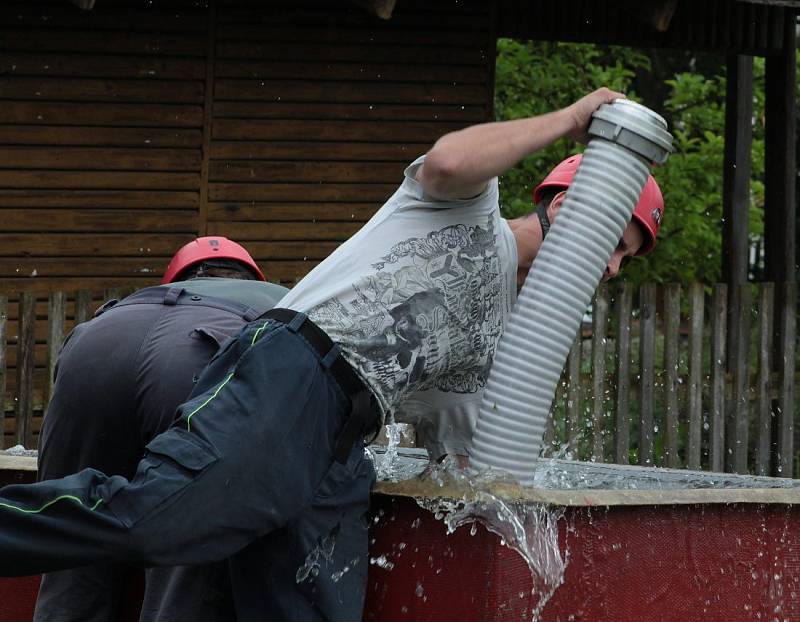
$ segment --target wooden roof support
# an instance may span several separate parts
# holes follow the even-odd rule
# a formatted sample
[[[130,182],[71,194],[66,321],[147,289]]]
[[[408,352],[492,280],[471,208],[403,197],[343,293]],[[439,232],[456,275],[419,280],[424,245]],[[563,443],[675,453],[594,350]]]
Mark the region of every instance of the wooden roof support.
[[[69,0],[81,9],[86,10],[91,10],[95,4],[95,0]]]
[[[796,291],[797,274],[796,201],[796,116],[795,92],[797,75],[796,58],[796,12],[791,9],[785,9],[783,29],[783,45],[780,52],[766,58],[765,88],[765,116],[766,120],[765,141],[765,204],[764,208],[765,280],[776,282],[776,286],[773,360],[784,378],[794,378],[793,322],[787,320],[786,313],[793,313],[787,308],[792,302],[790,292]],[[800,443],[800,426],[792,427],[793,406],[777,401],[794,401],[791,390],[783,394],[783,399],[773,402],[774,421],[777,425],[778,451],[784,460],[788,450]],[[791,470],[785,467],[782,474],[791,476]]]
[[[786,9],[783,27],[783,45],[780,52],[766,58],[765,92],[765,153],[767,164],[765,168],[765,280],[779,283],[797,281],[796,210],[795,178],[796,174],[796,117],[795,90],[797,73],[796,62],[796,15],[793,9]],[[783,300],[776,298],[775,309],[783,308]],[[782,361],[783,352],[776,352],[776,361]],[[783,343],[780,335],[776,333],[777,343]],[[780,331],[780,321],[775,321],[776,330]],[[779,286],[775,293],[783,291]]]
[[[748,235],[749,219],[753,103],[753,59],[749,56],[732,54],[727,58],[727,85],[725,109],[725,148],[723,178],[722,274],[722,281],[728,284],[728,326],[734,326],[738,313],[735,294],[737,287],[747,282],[749,245]],[[737,332],[732,330],[728,332],[727,352],[728,356],[727,368],[732,369],[737,356]]]

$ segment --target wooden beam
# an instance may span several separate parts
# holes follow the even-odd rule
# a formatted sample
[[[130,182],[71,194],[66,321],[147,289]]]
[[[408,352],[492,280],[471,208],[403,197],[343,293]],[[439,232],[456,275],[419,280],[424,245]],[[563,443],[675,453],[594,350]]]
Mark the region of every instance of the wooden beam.
[[[723,173],[722,280],[729,285],[728,326],[733,327],[738,313],[735,294],[737,287],[748,281],[748,241],[751,163],[753,95],[753,60],[751,56],[732,55],[727,58],[727,77],[724,168]],[[728,368],[732,370],[737,350],[737,331],[731,329],[728,333]]]
[[[91,10],[95,4],[95,0],[72,0],[70,1],[81,9],[86,10]]]
[[[796,16],[793,11],[786,9],[783,33],[783,46],[780,52],[766,58],[765,89],[765,157],[768,164],[765,168],[764,244],[765,248],[765,280],[776,282],[775,310],[779,313],[785,306],[783,297],[785,288],[777,284],[796,282],[797,278],[796,217],[796,126],[795,89],[797,72],[795,51],[797,43],[795,30]],[[775,317],[775,348],[774,359],[780,365],[785,355],[782,346],[785,342],[780,318]]]

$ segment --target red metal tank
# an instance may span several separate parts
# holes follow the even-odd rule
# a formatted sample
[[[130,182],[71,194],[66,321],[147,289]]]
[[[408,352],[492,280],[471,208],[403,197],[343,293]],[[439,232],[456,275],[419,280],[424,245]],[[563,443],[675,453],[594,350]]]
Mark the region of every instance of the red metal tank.
[[[718,495],[703,504],[696,495],[642,493],[639,499],[595,499],[600,505],[579,505],[593,500],[577,495],[560,522],[559,545],[568,558],[564,581],[544,607],[541,622],[591,621],[650,622],[800,620],[800,510],[797,490],[777,491],[767,499],[759,490],[745,490],[724,499]],[[448,535],[444,524],[409,497],[377,494],[373,504],[384,513],[373,533],[370,557],[383,560],[381,565],[372,564],[364,620],[434,622],[445,620],[496,622],[531,620],[539,595],[530,593],[533,583],[528,566],[516,552],[501,544],[500,538],[481,527],[472,535],[463,527]]]
[[[751,488],[674,489],[665,484],[660,490],[556,490],[522,489],[513,493],[528,503],[542,503],[564,514],[558,525],[558,547],[568,558],[563,582],[543,608],[541,622],[587,621],[591,622],[800,621],[800,487],[767,488],[763,486],[790,486],[790,481],[765,478],[740,478],[736,484]],[[415,497],[460,496],[464,491],[417,480],[397,484],[380,482],[372,499],[376,520],[371,528],[370,569],[364,620],[387,622],[412,621],[506,622],[531,619],[540,595],[531,592],[533,580],[525,560],[483,528],[462,527],[449,535],[444,524],[416,502]],[[0,621],[25,622],[31,620],[39,577],[0,579]],[[33,480],[35,460],[0,458],[0,485]],[[138,603],[133,596],[123,621],[138,619]],[[626,482],[637,472],[635,467],[613,467]],[[729,484],[738,476],[702,474],[708,481],[727,479]],[[651,479],[665,476],[664,471],[637,469]],[[140,594],[140,586],[132,585],[131,595]]]

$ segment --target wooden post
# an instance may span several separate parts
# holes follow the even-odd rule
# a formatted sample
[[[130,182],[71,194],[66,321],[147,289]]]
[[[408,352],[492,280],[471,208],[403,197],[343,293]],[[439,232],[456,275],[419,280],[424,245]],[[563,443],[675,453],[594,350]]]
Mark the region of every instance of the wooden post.
[[[729,415],[726,424],[726,470],[743,474],[749,472],[747,463],[749,440],[749,367],[748,363],[751,302],[750,286],[746,284],[736,288],[735,300],[739,312],[734,325],[730,327],[730,332],[736,332],[737,349],[733,372],[733,385],[732,402],[728,411]]]
[[[640,293],[640,414],[638,460],[640,465],[654,466],[654,402],[656,307],[656,286],[652,283],[648,283],[641,286]]]
[[[86,321],[92,317],[92,293],[90,290],[80,289],[77,293],[75,305],[75,320],[74,324],[77,325]]]
[[[758,351],[759,355],[757,389],[757,411],[756,418],[758,423],[756,445],[756,458],[755,471],[757,475],[768,475],[770,471],[771,457],[772,421],[771,378],[772,364],[771,355],[773,331],[773,319],[774,285],[770,283],[760,283],[758,308],[759,334]]]
[[[113,300],[121,300],[123,296],[121,288],[115,288],[108,288],[104,290],[103,299],[104,303]]]
[[[616,347],[616,406],[615,429],[615,462],[619,464],[629,464],[630,420],[630,401],[631,319],[633,287],[630,283],[625,282],[618,293]]]
[[[580,434],[581,383],[581,357],[582,343],[580,330],[569,353],[567,362],[568,378],[566,413],[566,442],[569,450],[577,453]]]
[[[5,448],[5,436],[4,432],[5,414],[6,410],[5,406],[6,400],[6,359],[7,337],[8,299],[6,295],[0,294],[0,450]]]
[[[731,55],[727,61],[727,82],[725,115],[725,151],[723,175],[722,280],[729,285],[728,325],[733,327],[738,314],[735,295],[738,286],[748,281],[748,240],[751,163],[753,91],[753,60],[751,56]],[[733,370],[737,347],[737,331],[731,330],[728,336],[728,369]]]
[[[63,342],[65,321],[65,305],[66,297],[64,292],[52,292],[49,297],[48,308],[48,329],[47,352],[47,377],[45,385],[45,393],[43,397],[43,411],[45,412],[50,399],[52,395],[55,368],[58,356]]]
[[[795,90],[797,77],[796,56],[796,14],[794,9],[785,7],[783,17],[782,46],[778,53],[765,57],[765,153],[768,164],[765,168],[765,190],[764,213],[765,280],[779,284],[797,282],[796,213],[796,113]],[[788,290],[780,286],[776,289],[773,360],[780,369],[788,358],[783,348],[789,346],[794,349],[793,342],[782,332],[786,324],[780,315],[786,308],[786,301],[782,298]],[[782,462],[786,457],[781,451]]]
[[[779,363],[779,380],[777,414],[777,450],[774,454],[776,459],[773,474],[782,477],[793,477],[793,455],[794,451],[793,440],[794,430],[795,378],[795,369],[797,334],[797,282],[782,284],[783,295],[781,297],[782,302],[780,334],[784,341],[781,347],[784,359]]]
[[[702,417],[703,339],[704,317],[704,289],[702,283],[695,282],[691,284],[689,292],[691,314],[690,321],[689,352],[688,420],[688,438],[686,462],[688,468],[697,470],[701,468],[702,429],[703,425]]]
[[[767,163],[765,170],[764,233],[765,259],[765,271],[764,280],[776,283],[791,283],[797,281],[796,212],[796,106],[795,96],[796,76],[796,17],[793,9],[784,8],[784,16],[782,49],[776,54],[767,56],[765,62],[765,151]],[[779,362],[784,360],[786,354],[781,350],[788,341],[781,332],[785,326],[778,315],[775,319],[775,342],[774,361]],[[775,309],[778,314],[782,313],[785,308],[783,297],[786,288],[780,287],[776,291]]]
[[[725,467],[726,442],[725,415],[726,362],[727,306],[728,297],[726,284],[722,283],[714,285],[712,295],[710,369],[711,381],[709,452],[709,468],[713,471],[722,472]]]
[[[19,324],[17,364],[17,402],[15,436],[15,443],[30,449],[32,415],[34,407],[33,403],[35,360],[35,325],[36,317],[35,313],[36,299],[34,293],[27,291],[20,294],[19,309]]]
[[[592,343],[592,388],[593,392],[592,423],[592,457],[595,461],[604,462],[604,434],[606,351],[609,298],[607,285],[600,285],[596,293],[592,317],[593,330]]]
[[[679,415],[679,402],[678,398],[679,384],[679,351],[680,303],[680,284],[670,283],[664,287],[664,354],[665,376],[665,411],[664,430],[665,439],[664,448],[667,467],[677,468],[681,465],[678,451]]]

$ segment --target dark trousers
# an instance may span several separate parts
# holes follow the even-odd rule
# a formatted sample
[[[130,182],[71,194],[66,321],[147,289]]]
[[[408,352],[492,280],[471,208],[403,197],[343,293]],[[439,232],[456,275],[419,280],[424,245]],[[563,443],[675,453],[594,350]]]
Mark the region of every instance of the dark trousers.
[[[39,439],[38,480],[56,479],[90,468],[131,480],[148,443],[173,423],[177,407],[189,396],[199,375],[225,339],[240,332],[252,310],[236,302],[184,293],[168,286],[142,289],[71,332],[59,356],[56,382]],[[230,622],[235,620],[227,562],[206,565],[147,568],[140,622],[166,622],[190,619],[206,622]],[[131,585],[139,571],[123,564],[101,564],[48,573],[42,577],[33,620],[37,622],[107,622],[119,619],[127,586]]]
[[[169,430],[153,439],[132,480],[87,469],[75,475],[27,486],[8,486],[0,491],[0,574],[21,575],[104,562],[126,562],[145,566],[207,563],[228,558],[238,620],[360,620],[367,572],[367,527],[364,518],[375,473],[360,444],[353,446],[344,464],[333,459],[336,442],[350,409],[349,400],[329,371],[335,353],[321,358],[291,326],[269,320],[252,323],[213,358],[189,400],[180,407],[180,418]]]

